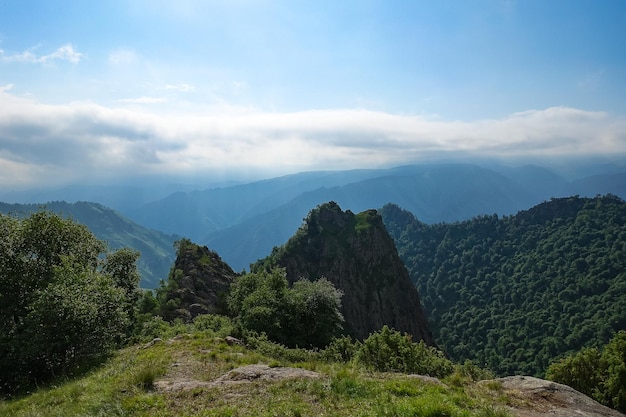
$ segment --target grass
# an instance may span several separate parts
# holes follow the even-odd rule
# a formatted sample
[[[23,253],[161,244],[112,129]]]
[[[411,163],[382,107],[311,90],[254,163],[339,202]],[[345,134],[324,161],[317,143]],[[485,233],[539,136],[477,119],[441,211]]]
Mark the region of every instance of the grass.
[[[352,363],[347,364],[324,361],[315,355],[306,356],[301,351],[288,356],[280,348],[273,351],[265,346],[263,353],[240,346],[229,346],[221,339],[199,332],[158,343],[146,348],[140,345],[121,350],[106,363],[77,379],[65,381],[17,399],[0,401],[0,415],[17,417],[128,416],[290,416],[361,416],[365,417],[394,416],[504,417],[502,394],[494,386],[480,386],[469,381],[459,383],[458,378],[443,385],[428,383],[404,374],[370,372]],[[258,381],[242,384],[211,386],[201,385],[185,391],[162,392],[156,389],[154,384],[161,379],[211,381],[237,367],[260,362],[267,365],[298,367],[318,372],[322,377],[311,379],[296,379],[274,382]]]

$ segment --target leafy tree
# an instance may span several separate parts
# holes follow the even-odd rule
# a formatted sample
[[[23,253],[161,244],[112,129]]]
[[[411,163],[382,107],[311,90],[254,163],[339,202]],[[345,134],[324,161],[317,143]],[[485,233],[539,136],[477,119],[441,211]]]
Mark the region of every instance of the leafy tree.
[[[123,306],[127,313],[130,320],[134,322],[136,318],[137,314],[138,303],[142,296],[142,293],[139,288],[139,283],[141,278],[137,268],[137,262],[140,256],[138,251],[128,248],[123,248],[107,255],[103,267],[103,272],[112,278],[115,286],[123,290],[125,296]]]
[[[341,332],[343,317],[340,311],[342,293],[327,279],[323,277],[315,281],[302,279],[294,283],[288,294],[289,298],[288,303],[291,311],[289,327],[293,345],[308,346],[323,347],[327,345]]]
[[[105,353],[125,339],[129,328],[133,300],[128,296],[137,290],[132,288],[132,282],[136,282],[134,260],[114,256],[110,259],[103,257],[106,245],[94,237],[86,227],[45,211],[39,211],[22,220],[0,214],[0,370],[0,391],[9,394],[26,389],[34,383],[43,382],[70,370]],[[105,267],[99,268],[103,260]]]
[[[237,278],[231,287],[228,304],[237,321],[243,328],[265,334],[272,340],[289,346],[312,347],[324,347],[340,332],[343,318],[339,310],[341,294],[329,281],[323,278],[314,282],[302,280],[289,287],[284,269],[277,268],[246,274]]]
[[[600,398],[604,403],[622,412],[626,412],[626,331],[619,331],[603,351],[603,359],[606,365],[606,378],[601,387],[602,394]]]
[[[602,350],[594,348],[586,348],[550,365],[547,371],[547,377],[554,381],[568,385],[608,406],[616,409],[622,412],[626,412],[626,331],[619,331]]]
[[[598,393],[598,389],[602,380],[601,372],[604,367],[602,360],[600,351],[595,348],[584,348],[580,351],[565,358],[551,365],[546,372],[546,377],[550,380],[565,384],[591,397],[597,397]]]

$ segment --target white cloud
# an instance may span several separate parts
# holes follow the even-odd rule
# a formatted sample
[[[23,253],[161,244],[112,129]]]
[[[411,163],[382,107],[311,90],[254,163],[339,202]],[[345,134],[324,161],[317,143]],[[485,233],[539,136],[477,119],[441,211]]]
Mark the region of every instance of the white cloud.
[[[39,56],[33,52],[37,48],[32,48],[21,53],[13,55],[5,55],[4,51],[0,49],[0,58],[5,62],[45,63],[48,63],[55,60],[64,60],[73,63],[78,63],[82,58],[84,54],[77,52],[71,44],[67,44],[60,47],[51,53],[46,55],[41,55]]]
[[[156,115],[146,111],[110,108],[88,103],[64,105],[47,105],[4,92],[0,92],[0,164],[3,172],[0,185],[10,186],[14,178],[41,184],[50,181],[80,181],[89,175],[104,180],[117,176],[205,174],[214,170],[275,169],[283,172],[316,169],[340,169],[397,165],[448,154],[485,157],[502,157],[626,155],[626,120],[605,113],[558,107],[512,114],[506,118],[463,122],[352,109],[318,110],[287,113],[268,113],[245,109],[207,112],[185,115]],[[144,96],[131,102],[152,102],[159,99]]]
[[[194,87],[188,84],[183,83],[181,84],[169,84],[165,86],[166,91],[167,90],[175,90],[181,92],[189,92],[194,90]]]
[[[117,100],[117,101],[125,103],[146,104],[154,104],[163,103],[167,101],[165,98],[158,97],[154,97],[144,96],[143,97],[131,98],[121,99]]]
[[[0,93],[3,93],[8,91],[12,89],[13,88],[13,84],[6,84],[8,85],[0,86]]]

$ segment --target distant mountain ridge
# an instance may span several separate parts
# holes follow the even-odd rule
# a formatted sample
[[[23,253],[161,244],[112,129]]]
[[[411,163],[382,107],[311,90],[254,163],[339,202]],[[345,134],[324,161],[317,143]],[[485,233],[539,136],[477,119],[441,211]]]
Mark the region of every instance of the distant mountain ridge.
[[[598,194],[612,193],[626,199],[626,173],[618,173],[623,166],[580,167],[594,176],[569,180],[544,167],[533,165],[514,167],[495,164],[489,165],[450,163],[409,165],[386,169],[306,172],[242,184],[209,188],[193,191],[183,188],[164,197],[148,201],[152,197],[162,196],[172,186],[152,187],[145,190],[137,186],[96,188],[97,193],[87,187],[68,187],[60,194],[71,196],[94,196],[98,202],[115,208],[130,220],[147,228],[188,238],[215,251],[236,270],[240,271],[271,251],[273,247],[284,243],[302,223],[303,219],[311,208],[328,201],[335,201],[345,208],[356,212],[393,203],[410,211],[421,221],[431,224],[460,221],[486,214],[511,215],[554,197],[577,195],[592,197]],[[53,191],[38,195],[53,196]],[[567,177],[572,178],[572,167]]]
[[[141,281],[140,286],[144,288],[156,288],[161,280],[165,280],[175,259],[175,250],[173,246],[176,237],[143,227],[131,221],[115,211],[98,203],[85,202],[69,203],[56,201],[43,204],[14,204],[0,203],[0,213],[24,216],[44,208],[51,211],[85,225],[99,239],[106,241],[112,250],[127,247],[137,250],[141,253],[138,263],[138,268],[141,275]]]
[[[393,203],[411,212],[422,221],[429,224],[460,221],[487,214],[511,215],[551,198],[577,194],[594,196],[593,187],[579,187],[544,168],[535,166],[502,169],[502,173],[494,170],[468,164],[444,164],[438,165],[405,166],[386,170],[380,170],[376,176],[334,187],[323,187],[303,192],[290,201],[227,228],[208,233],[196,239],[219,253],[235,270],[240,270],[269,252],[272,247],[283,244],[299,226],[310,208],[328,201],[335,201],[342,207],[356,212]],[[626,190],[620,195],[617,183],[603,187],[616,191],[617,195],[626,197]]]

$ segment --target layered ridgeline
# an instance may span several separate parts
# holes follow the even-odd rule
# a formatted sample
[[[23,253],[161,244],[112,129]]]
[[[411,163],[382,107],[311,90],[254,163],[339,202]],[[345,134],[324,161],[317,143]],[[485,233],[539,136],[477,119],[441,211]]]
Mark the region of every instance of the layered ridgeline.
[[[454,360],[470,359],[500,374],[542,374],[553,360],[582,347],[605,344],[618,330],[626,329],[626,203],[618,197],[609,195],[592,199],[575,197],[551,200],[510,217],[485,216],[459,223],[427,225],[417,220],[412,214],[391,204],[380,210],[387,228],[394,238],[399,252],[419,290],[437,341]]]
[[[71,219],[86,226],[99,239],[107,242],[109,249],[114,250],[126,247],[134,249],[141,253],[137,265],[141,278],[140,287],[145,288],[156,288],[161,280],[165,279],[175,258],[175,251],[173,245],[175,237],[140,226],[111,209],[96,203],[86,202],[69,203],[56,201],[43,204],[12,204],[0,203],[0,213],[24,217],[32,213],[45,209]]]
[[[345,319],[345,331],[360,340],[387,325],[399,331],[411,334],[415,341],[423,340],[430,345],[434,344],[427,319],[422,310],[419,295],[409,278],[408,273],[398,255],[393,241],[387,232],[381,218],[374,209],[354,215],[351,211],[343,211],[334,201],[320,205],[310,212],[304,223],[284,246],[275,248],[270,256],[253,264],[252,271],[270,269],[277,266],[285,268],[288,280],[292,283],[302,278],[310,280],[325,277],[337,288],[343,292],[342,313]]]

